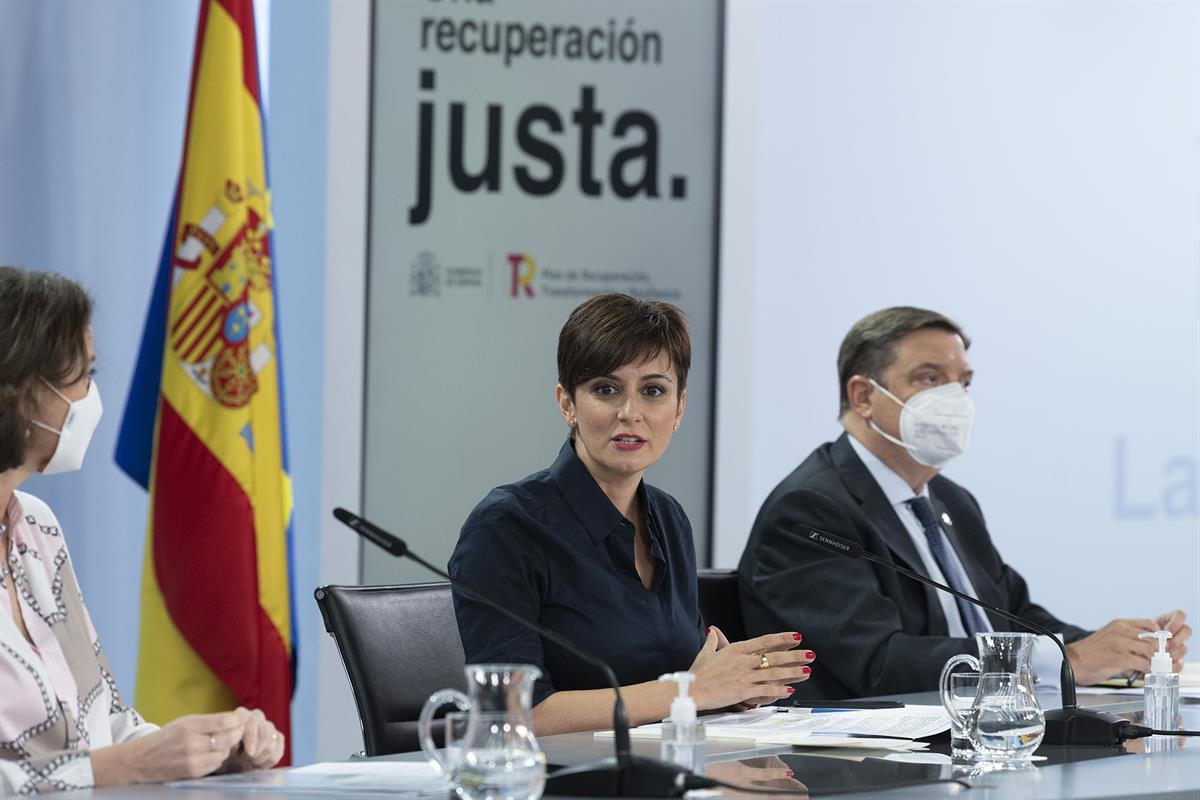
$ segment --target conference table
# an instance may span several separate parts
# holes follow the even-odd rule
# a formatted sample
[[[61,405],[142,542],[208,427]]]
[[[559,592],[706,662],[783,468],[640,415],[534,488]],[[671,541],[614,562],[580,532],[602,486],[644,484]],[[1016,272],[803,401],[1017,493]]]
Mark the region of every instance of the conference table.
[[[1127,800],[1151,796],[1159,800],[1200,799],[1200,738],[1175,737],[1168,752],[1143,753],[1143,740],[1126,743],[1123,748],[1041,746],[1036,754],[1040,759],[1022,769],[988,769],[949,759],[948,737],[938,737],[925,752],[892,754],[872,750],[865,758],[862,752],[785,747],[748,747],[745,741],[709,739],[706,750],[708,775],[733,783],[752,785],[757,776],[778,776],[784,766],[795,774],[791,780],[773,780],[758,788],[807,788],[815,797],[880,798],[887,800],[912,800],[916,798],[963,798],[967,800],[1050,800]],[[158,786],[114,788],[50,795],[65,798],[177,798],[181,800],[227,800],[250,797],[328,797],[346,800],[377,800],[387,794],[332,789],[292,791],[216,783],[199,787],[169,788]],[[539,739],[550,764],[572,765],[610,754],[613,741],[586,734],[549,736]],[[1138,694],[1079,694],[1080,705],[1106,710],[1140,722],[1141,698]],[[1181,704],[1182,728],[1200,730],[1200,697],[1184,698]],[[938,703],[936,693],[918,693],[884,698],[925,705]],[[658,757],[658,741],[634,738],[633,749],[639,755]],[[423,755],[409,752],[366,761],[421,761]],[[1039,692],[1039,701],[1046,710],[1060,706],[1056,694]],[[359,744],[347,742],[348,753]],[[446,791],[428,797],[446,797]]]

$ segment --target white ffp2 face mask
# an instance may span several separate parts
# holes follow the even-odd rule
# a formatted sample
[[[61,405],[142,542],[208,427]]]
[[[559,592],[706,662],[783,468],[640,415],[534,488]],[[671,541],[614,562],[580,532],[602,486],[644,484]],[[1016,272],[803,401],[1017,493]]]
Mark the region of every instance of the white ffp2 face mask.
[[[93,380],[90,384],[87,394],[82,400],[71,401],[49,383],[44,381],[49,388],[69,405],[62,429],[57,430],[37,420],[31,419],[33,424],[59,436],[57,445],[49,461],[42,470],[42,474],[57,474],[81,469],[85,454],[102,415],[103,409],[97,383]]]
[[[939,469],[952,459],[966,452],[970,438],[974,409],[973,403],[964,386],[959,382],[945,384],[918,392],[904,403],[872,378],[873,385],[902,408],[899,421],[900,439],[887,434],[871,421],[869,426],[886,439],[908,450],[913,459],[926,466]]]

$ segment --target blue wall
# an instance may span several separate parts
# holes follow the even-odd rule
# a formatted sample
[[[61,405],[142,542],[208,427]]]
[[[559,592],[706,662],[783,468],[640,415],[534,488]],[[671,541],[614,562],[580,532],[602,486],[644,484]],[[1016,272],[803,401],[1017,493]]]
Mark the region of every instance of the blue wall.
[[[61,518],[88,606],[123,693],[131,700],[135,674],[140,580],[146,521],[146,493],[117,469],[111,456],[141,333],[151,282],[161,249],[180,158],[196,18],[196,3],[37,3],[16,1],[0,3],[0,226],[0,263],[59,272],[81,281],[97,299],[94,326],[98,355],[97,377],[106,410],[81,473],[32,479],[23,487],[47,500]]]
[[[268,137],[273,203],[275,259],[281,303],[281,322],[290,468],[294,487],[295,605],[298,616],[300,660],[293,714],[294,763],[303,764],[314,760],[316,748],[316,637],[325,636],[312,593],[318,582],[321,444],[321,410],[324,346],[325,177],[328,10],[327,2],[271,3],[270,83]],[[347,743],[347,753],[358,743]]]

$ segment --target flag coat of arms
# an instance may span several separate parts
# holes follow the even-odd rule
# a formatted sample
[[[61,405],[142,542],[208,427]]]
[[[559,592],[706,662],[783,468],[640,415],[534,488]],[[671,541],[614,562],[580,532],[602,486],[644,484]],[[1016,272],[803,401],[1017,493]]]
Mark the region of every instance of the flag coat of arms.
[[[287,469],[275,270],[272,258],[270,204],[252,0],[201,0],[183,153],[176,194],[116,453],[118,465],[149,490],[150,506],[142,586],[136,706],[150,720],[162,723],[182,714],[227,710],[240,705],[261,709],[289,741],[284,763],[290,761],[290,705],[294,680],[295,643],[291,583],[291,487]]]

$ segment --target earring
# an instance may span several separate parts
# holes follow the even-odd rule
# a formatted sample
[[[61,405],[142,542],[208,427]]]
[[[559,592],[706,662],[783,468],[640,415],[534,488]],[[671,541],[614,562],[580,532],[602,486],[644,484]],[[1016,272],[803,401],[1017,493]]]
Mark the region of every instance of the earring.
[[[675,423],[673,427],[673,432],[678,432],[680,427],[678,423]]]

